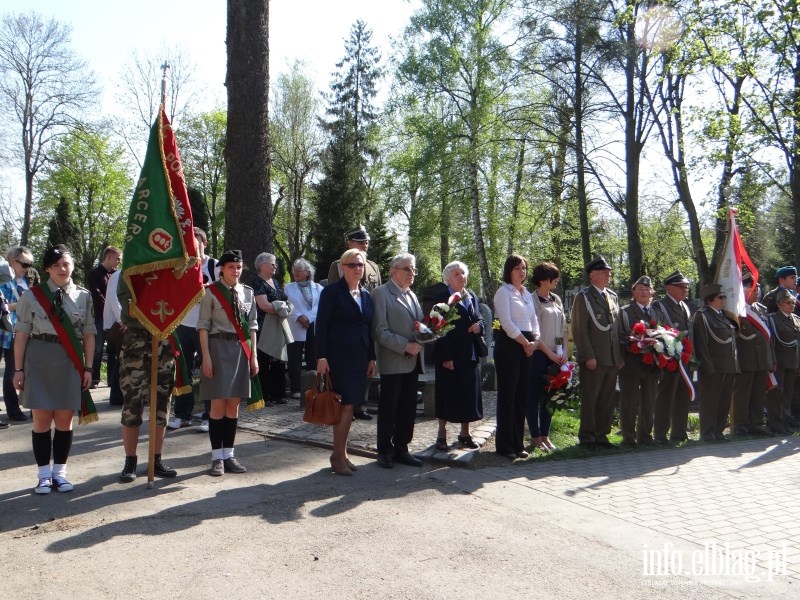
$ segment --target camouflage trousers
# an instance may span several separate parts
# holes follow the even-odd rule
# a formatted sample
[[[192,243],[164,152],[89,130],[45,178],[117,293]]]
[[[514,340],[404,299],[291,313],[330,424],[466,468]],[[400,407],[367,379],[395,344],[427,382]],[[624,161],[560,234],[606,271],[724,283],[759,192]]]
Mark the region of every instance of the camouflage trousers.
[[[123,400],[121,424],[128,427],[139,427],[143,421],[144,406],[149,401],[152,345],[151,333],[130,327],[126,330],[119,358],[119,382]],[[157,406],[156,423],[158,427],[166,427],[170,409],[170,400],[174,382],[175,363],[171,347],[168,340],[161,340],[159,346],[157,381]]]

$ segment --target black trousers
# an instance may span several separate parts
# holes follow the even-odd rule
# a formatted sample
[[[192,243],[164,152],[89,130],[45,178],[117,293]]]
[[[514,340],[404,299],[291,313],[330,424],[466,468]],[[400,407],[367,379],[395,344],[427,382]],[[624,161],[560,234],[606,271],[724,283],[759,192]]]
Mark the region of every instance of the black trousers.
[[[418,382],[417,370],[410,373],[381,375],[379,406],[377,421],[377,445],[378,453],[391,455],[402,454],[408,452],[408,445],[413,438]]]
[[[501,329],[496,338],[494,354],[497,381],[496,452],[502,454],[516,454],[524,451],[524,431],[526,412],[531,380],[532,357],[526,356],[521,345],[507,336]],[[532,339],[530,332],[522,332],[527,339]]]

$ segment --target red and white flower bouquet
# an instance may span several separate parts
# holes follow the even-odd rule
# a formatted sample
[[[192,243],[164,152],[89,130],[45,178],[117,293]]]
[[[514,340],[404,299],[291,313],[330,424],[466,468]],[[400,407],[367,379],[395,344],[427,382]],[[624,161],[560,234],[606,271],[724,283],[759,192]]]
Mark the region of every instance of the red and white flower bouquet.
[[[462,297],[460,293],[456,292],[450,296],[446,302],[438,303],[434,305],[428,315],[424,317],[423,322],[415,321],[415,341],[423,344],[433,342],[447,334],[454,326],[454,322],[461,317],[455,306],[460,301]]]
[[[633,324],[632,333],[629,338],[630,344],[628,348],[629,352],[641,355],[643,364],[653,364],[662,369],[673,371],[678,370],[680,363],[691,365],[694,360],[692,354],[693,350],[691,342],[685,334],[667,325],[663,325],[651,320],[649,326],[643,320]]]

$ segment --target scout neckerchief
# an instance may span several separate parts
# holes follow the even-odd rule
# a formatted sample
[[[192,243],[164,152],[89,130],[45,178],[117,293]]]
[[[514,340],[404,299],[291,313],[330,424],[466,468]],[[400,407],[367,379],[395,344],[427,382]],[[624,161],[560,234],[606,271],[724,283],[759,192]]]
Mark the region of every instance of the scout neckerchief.
[[[237,318],[234,311],[232,291],[220,280],[217,281],[207,287],[220,303],[234,329],[237,335],[249,365],[252,353],[250,331],[250,327],[244,315],[241,315]],[[250,411],[259,409],[265,406],[259,380],[254,374],[251,378],[251,397],[247,399],[247,410]]]
[[[47,313],[60,341],[62,346],[79,374],[79,379],[82,388],[84,368],[84,361],[83,346],[76,333],[71,319],[64,314],[63,310],[55,311],[53,307],[54,294],[45,282],[31,288],[34,296]],[[82,389],[81,396],[81,406],[79,418],[79,424],[86,424],[98,420],[97,411],[88,389]]]

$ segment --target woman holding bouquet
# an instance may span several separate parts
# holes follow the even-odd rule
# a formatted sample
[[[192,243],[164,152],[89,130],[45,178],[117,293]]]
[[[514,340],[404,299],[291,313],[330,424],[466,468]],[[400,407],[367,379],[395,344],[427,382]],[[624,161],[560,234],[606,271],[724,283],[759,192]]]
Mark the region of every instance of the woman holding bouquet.
[[[531,357],[538,346],[539,328],[532,297],[524,284],[527,278],[527,263],[523,257],[513,254],[506,259],[503,270],[503,284],[494,295],[495,312],[502,327],[496,335],[494,353],[497,381],[497,409],[496,452],[512,459],[529,457],[524,448],[524,426],[531,379]]]
[[[473,449],[480,447],[470,435],[469,423],[483,419],[482,394],[478,359],[485,354],[485,344],[481,343],[484,332],[484,322],[480,314],[478,297],[466,288],[469,269],[463,262],[455,261],[446,265],[441,278],[448,288],[433,300],[445,303],[455,294],[459,294],[460,299],[452,308],[459,316],[453,322],[453,329],[435,342],[434,359],[436,372],[435,391],[435,415],[438,420],[437,450],[447,451],[446,427],[447,421],[462,423],[458,441],[461,447]]]
[[[547,395],[544,391],[545,376],[552,365],[562,365],[566,362],[564,341],[566,328],[566,319],[561,300],[553,291],[557,286],[560,275],[558,267],[550,262],[542,262],[535,267],[531,277],[531,281],[535,289],[532,297],[541,335],[539,347],[533,352],[531,364],[531,386],[527,404],[527,420],[534,447],[546,452],[557,449],[549,438],[551,414],[547,406]]]
[[[375,351],[370,326],[374,311],[370,293],[360,285],[366,263],[366,254],[358,248],[351,248],[344,252],[339,263],[343,271],[343,277],[322,290],[317,311],[315,329],[317,363],[316,368],[318,374],[330,374],[332,390],[341,395],[341,417],[339,423],[333,426],[333,452],[329,460],[332,468],[337,475],[350,476],[356,468],[347,455],[347,441],[353,417],[353,406],[363,402],[368,379],[375,375]]]

